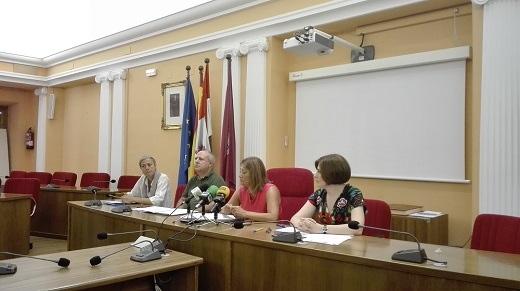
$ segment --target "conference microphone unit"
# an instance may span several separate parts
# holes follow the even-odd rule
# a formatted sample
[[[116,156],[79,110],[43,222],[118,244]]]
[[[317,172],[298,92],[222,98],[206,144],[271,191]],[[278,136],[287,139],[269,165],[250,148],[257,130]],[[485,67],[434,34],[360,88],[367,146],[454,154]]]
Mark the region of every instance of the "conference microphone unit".
[[[117,181],[113,179],[112,180],[96,181],[91,182],[91,185],[86,189],[90,191],[90,187],[97,187],[93,184],[95,184],[114,183]]]
[[[150,246],[141,247],[141,252],[131,257],[132,260],[141,262],[145,262],[161,258],[161,253],[165,252],[165,246],[160,240],[157,232],[153,230],[138,230],[140,231],[135,231],[115,233],[107,233],[105,232],[97,234],[97,239],[102,240],[106,239],[110,236],[138,233],[152,232],[156,235],[156,239],[153,242],[145,241],[150,243]],[[136,246],[143,242],[138,243],[134,245]]]
[[[53,182],[63,182],[67,183],[71,180],[67,179],[52,179],[50,184],[49,184],[45,187],[50,188],[61,188],[57,185],[52,183]]]
[[[404,250],[398,251],[392,255],[391,259],[402,261],[414,263],[423,263],[428,259],[424,249],[420,245],[419,241],[412,233],[380,228],[362,225],[357,221],[351,221],[347,223],[349,228],[354,229],[364,228],[377,230],[408,235],[412,237],[416,242],[419,248],[415,249]],[[440,263],[447,264],[447,262],[438,262]]]
[[[238,221],[233,223],[233,227],[237,229],[241,229],[242,228],[246,225],[260,224],[271,223],[276,223],[285,222],[290,224],[293,228],[293,232],[291,233],[282,233],[277,235],[273,235],[273,241],[279,242],[290,243],[297,243],[298,241],[302,241],[302,236],[301,234],[292,223],[288,220],[274,220],[276,221],[254,222],[250,222]]]
[[[96,199],[97,191],[101,190],[101,188],[94,186],[90,186],[85,190],[92,192],[94,195],[94,199],[92,200],[87,201],[83,204],[86,206],[91,206],[89,207],[96,206],[102,206],[102,202],[100,200]]]
[[[61,258],[58,260],[54,260],[36,257],[18,254],[17,253],[5,252],[0,252],[0,254],[5,254],[20,257],[24,257],[28,258],[35,259],[52,262],[57,264],[62,267],[68,267],[70,264],[70,260],[65,258]],[[16,273],[18,267],[14,264],[8,263],[0,263],[0,275],[8,274],[12,274]]]
[[[102,261],[103,260],[108,257],[123,251],[130,248],[134,247],[138,247],[137,244],[131,244],[131,245],[109,254],[102,257],[98,256],[95,256],[90,259],[90,262],[91,266],[95,266],[100,264]],[[160,255],[159,253],[159,257],[160,259]],[[152,242],[147,241],[150,243]],[[131,258],[132,260],[132,257]]]

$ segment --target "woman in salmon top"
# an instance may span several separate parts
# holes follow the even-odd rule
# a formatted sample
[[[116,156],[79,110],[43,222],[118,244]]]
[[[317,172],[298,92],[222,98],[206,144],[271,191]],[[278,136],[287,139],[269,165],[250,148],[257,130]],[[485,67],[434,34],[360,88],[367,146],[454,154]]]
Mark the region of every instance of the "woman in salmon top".
[[[229,201],[222,209],[222,213],[227,214],[232,214],[237,218],[254,220],[255,221],[276,221],[281,213],[281,208],[280,203],[281,199],[279,190],[275,185],[268,183],[267,178],[266,170],[262,160],[257,157],[249,157],[242,160],[240,167],[240,172],[239,177],[241,185],[238,190],[234,193]]]

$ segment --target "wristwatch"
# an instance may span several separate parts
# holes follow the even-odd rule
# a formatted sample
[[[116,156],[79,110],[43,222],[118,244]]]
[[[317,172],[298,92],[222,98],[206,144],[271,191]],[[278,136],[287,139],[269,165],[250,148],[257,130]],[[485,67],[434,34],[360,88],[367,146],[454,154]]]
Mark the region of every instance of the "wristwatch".
[[[328,228],[327,224],[324,224],[322,227],[322,232],[323,234],[327,234]]]

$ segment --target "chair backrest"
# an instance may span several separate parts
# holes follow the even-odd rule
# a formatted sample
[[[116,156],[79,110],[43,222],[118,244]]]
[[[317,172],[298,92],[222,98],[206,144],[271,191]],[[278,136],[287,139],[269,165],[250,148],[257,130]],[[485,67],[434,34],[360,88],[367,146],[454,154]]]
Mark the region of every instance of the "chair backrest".
[[[118,178],[117,188],[118,190],[123,189],[128,190],[132,189],[137,182],[139,180],[140,176],[128,175],[123,175]]]
[[[85,187],[94,186],[102,188],[109,188],[110,180],[110,176],[108,173],[96,172],[86,172],[81,175],[80,183],[80,187]]]
[[[520,217],[495,214],[481,214],[476,217],[473,228],[471,244],[471,249],[520,254]]]
[[[34,203],[32,211],[30,215],[32,216],[34,214],[39,197],[40,185],[40,181],[35,178],[8,178],[5,183],[3,193],[20,194],[28,194],[32,195],[32,199]]]
[[[309,197],[314,191],[314,180],[312,172],[310,170],[302,168],[273,168],[267,170],[267,177],[269,181],[278,187],[281,195],[281,200],[282,212],[279,218],[281,220],[290,220],[295,213],[305,204]]]
[[[177,186],[175,194],[173,206],[176,206],[179,200],[182,196],[183,193],[186,188],[187,185],[185,184],[181,184]]]
[[[5,177],[8,178],[26,178],[27,174],[27,172],[25,171],[11,171],[9,175],[9,176]]]
[[[77,178],[77,174],[72,172],[54,172],[52,176],[52,178],[51,183],[56,185],[65,186],[75,186],[76,184]]]
[[[39,180],[41,185],[46,185],[50,183],[51,183],[52,178],[52,174],[48,172],[28,172],[27,174],[27,178],[35,178]]]
[[[389,205],[385,202],[381,200],[364,199],[366,206],[367,210],[367,214],[365,217],[365,225],[368,226],[386,229],[390,229],[391,225],[391,211]],[[390,232],[364,228],[363,231],[363,235],[379,237],[390,238]]]

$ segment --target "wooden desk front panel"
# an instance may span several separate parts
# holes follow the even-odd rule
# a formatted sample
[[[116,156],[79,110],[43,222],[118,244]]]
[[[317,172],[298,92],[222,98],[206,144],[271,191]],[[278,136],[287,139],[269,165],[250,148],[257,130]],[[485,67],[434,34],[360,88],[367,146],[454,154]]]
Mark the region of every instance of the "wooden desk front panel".
[[[391,228],[393,230],[409,232],[416,236],[420,243],[425,243],[443,245],[448,245],[448,233],[449,227],[448,214],[444,214],[434,218],[419,218],[408,216],[392,215]],[[411,241],[416,241],[408,235],[391,233],[390,239],[395,239]]]
[[[30,224],[31,202],[30,195],[4,194],[3,192],[0,196],[0,251],[4,251],[22,254],[26,255],[29,254],[30,232]],[[0,254],[0,260],[5,256]]]
[[[242,229],[234,229],[229,226],[209,224],[197,230],[197,234],[193,240],[185,242],[172,241],[168,247],[203,257],[205,261],[199,275],[200,290],[331,290],[338,290],[352,285],[362,290],[497,290],[520,289],[520,255],[494,253],[427,244],[422,244],[428,256],[436,260],[448,260],[448,267],[435,267],[431,263],[417,264],[400,262],[391,260],[392,254],[399,250],[415,248],[416,244],[405,241],[358,236],[337,246],[311,243],[305,245],[277,243],[272,241],[271,234],[263,232],[253,233],[253,226]],[[133,212],[130,216],[116,215],[109,212],[110,207],[104,206],[101,210],[87,209],[76,202],[70,202],[71,207],[83,209],[93,214],[127,222],[132,221],[142,223],[142,229],[158,228],[164,217]],[[165,219],[160,236],[164,242],[171,235],[182,230],[186,226],[173,224],[175,217]],[[70,239],[77,243],[75,236],[95,236],[95,234],[81,234],[75,231],[71,231]],[[187,229],[179,237],[185,240],[193,235],[194,229]],[[440,247],[443,253],[434,253]],[[71,216],[78,212],[72,211]],[[74,244],[69,247],[74,249]]]
[[[86,201],[94,199],[94,194],[81,188],[63,186],[60,188],[40,188],[40,192],[37,210],[36,211],[31,220],[31,233],[34,235],[62,239],[67,239],[68,229],[67,223],[68,213],[68,201]],[[97,199],[104,199],[107,192],[108,191],[104,190],[98,192]]]

